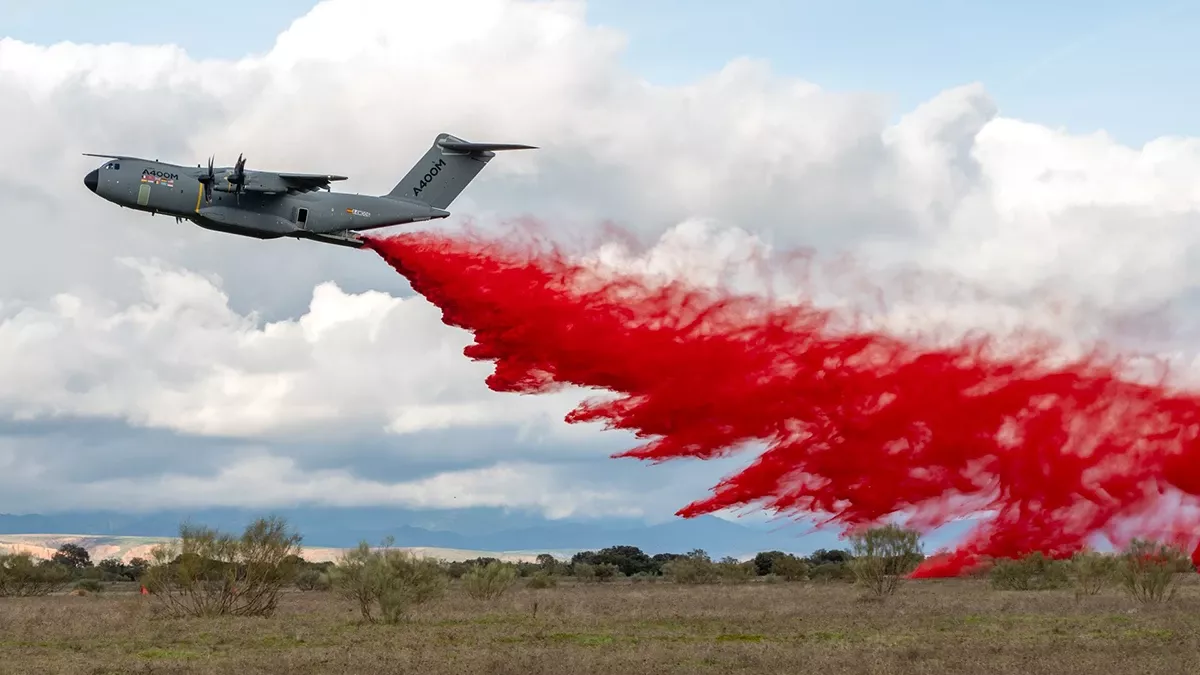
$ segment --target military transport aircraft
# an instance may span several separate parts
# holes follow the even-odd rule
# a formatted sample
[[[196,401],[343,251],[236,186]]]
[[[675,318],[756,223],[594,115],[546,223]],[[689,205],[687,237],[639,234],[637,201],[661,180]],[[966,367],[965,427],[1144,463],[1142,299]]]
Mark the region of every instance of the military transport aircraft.
[[[499,150],[536,149],[527,145],[467,142],[444,132],[438,135],[425,155],[387,195],[377,196],[330,192],[330,184],[347,176],[245,170],[245,158],[240,155],[234,167],[214,169],[211,157],[206,170],[134,157],[85,153],[110,160],[84,177],[84,185],[97,195],[120,206],[190,221],[206,229],[262,239],[290,237],[359,248],[364,245],[357,231],[449,217],[446,209]]]

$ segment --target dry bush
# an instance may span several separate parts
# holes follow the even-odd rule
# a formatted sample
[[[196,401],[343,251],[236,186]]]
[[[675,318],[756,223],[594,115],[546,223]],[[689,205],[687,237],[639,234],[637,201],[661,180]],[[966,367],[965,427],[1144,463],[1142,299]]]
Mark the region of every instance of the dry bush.
[[[8,596],[27,597],[44,596],[64,589],[71,582],[71,570],[59,563],[47,560],[37,560],[28,552],[0,554],[0,597]]]
[[[890,523],[886,526],[871,528],[850,536],[853,557],[850,566],[858,583],[878,596],[890,595],[894,593],[902,578],[913,570],[923,558],[919,533]]]
[[[279,592],[294,579],[300,548],[300,535],[289,532],[283,518],[259,519],[247,526],[240,538],[202,526],[182,525],[178,542],[156,546],[152,553],[151,563],[141,580],[162,611],[173,616],[270,616],[277,608]]]
[[[1023,591],[1060,589],[1070,585],[1069,562],[1045,557],[1041,552],[1033,552],[1020,559],[996,559],[989,575],[992,586],[998,589]]]
[[[480,600],[493,600],[499,598],[516,583],[518,576],[517,568],[513,565],[497,561],[493,561],[484,566],[476,566],[462,577],[463,588],[469,597]]]
[[[1130,596],[1142,603],[1159,602],[1172,599],[1175,595],[1177,589],[1174,582],[1178,573],[1188,571],[1191,567],[1188,557],[1176,547],[1155,542],[1134,539],[1122,553],[1118,572],[1122,587]]]
[[[338,593],[356,603],[364,620],[375,623],[373,610],[377,605],[384,621],[388,623],[398,623],[404,620],[413,607],[427,603],[443,595],[448,585],[448,575],[438,561],[415,556],[403,551],[390,549],[390,539],[381,550],[372,550],[366,542],[361,542],[358,548],[345,552],[331,572],[331,580]]]
[[[549,572],[545,571],[539,571],[530,577],[526,584],[526,588],[538,590],[544,589],[548,589],[557,587],[557,580],[556,576]]]
[[[1070,575],[1074,583],[1077,596],[1096,595],[1115,582],[1119,565],[1119,561],[1116,557],[1092,551],[1082,551],[1077,553],[1072,557]]]

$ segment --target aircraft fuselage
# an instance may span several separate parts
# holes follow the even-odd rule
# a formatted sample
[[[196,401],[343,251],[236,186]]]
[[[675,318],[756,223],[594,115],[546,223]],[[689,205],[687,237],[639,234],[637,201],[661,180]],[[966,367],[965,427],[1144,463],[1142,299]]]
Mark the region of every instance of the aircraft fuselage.
[[[192,222],[205,229],[262,239],[293,237],[359,247],[354,231],[445,218],[449,212],[414,200],[328,191],[263,193],[254,191],[232,192],[226,177],[227,167],[215,170],[216,183],[211,191],[211,201],[206,201],[204,185],[199,179],[208,173],[206,168],[124,158],[111,160],[86,175],[84,185],[101,198],[124,207],[153,214],[161,214]]]

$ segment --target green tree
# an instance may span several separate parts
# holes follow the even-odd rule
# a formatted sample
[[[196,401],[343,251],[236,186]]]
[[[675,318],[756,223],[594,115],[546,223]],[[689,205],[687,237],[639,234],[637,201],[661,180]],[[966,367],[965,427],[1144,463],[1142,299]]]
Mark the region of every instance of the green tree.
[[[871,528],[851,535],[853,559],[850,564],[858,583],[877,595],[882,596],[893,594],[902,578],[916,568],[923,558],[919,532],[890,524],[886,526]]]
[[[538,573],[543,573],[549,575],[562,575],[567,573],[568,565],[560,561],[550,554],[543,553],[536,556],[536,562],[538,569]]]
[[[150,561],[141,557],[133,557],[128,564],[129,573],[133,581],[137,581],[141,579],[143,575],[150,565]]]
[[[823,549],[819,549],[810,555],[808,560],[812,565],[833,564],[842,564],[849,563],[853,557],[850,552],[838,549],[831,550]]]
[[[754,557],[753,562],[757,576],[765,576],[773,573],[773,569],[775,561],[785,556],[783,552],[775,550],[776,551],[760,552]]]
[[[52,557],[52,561],[73,570],[81,570],[92,567],[92,563],[89,552],[84,548],[75,544],[68,543],[62,545]]]
[[[127,565],[117,558],[113,557],[109,557],[100,561],[96,566],[102,573],[104,578],[111,581],[120,580],[133,580]]]
[[[646,572],[656,571],[657,566],[651,557],[636,546],[621,545],[609,547],[602,549],[596,553],[593,562],[600,564],[608,563],[616,566],[622,575],[629,576]]]

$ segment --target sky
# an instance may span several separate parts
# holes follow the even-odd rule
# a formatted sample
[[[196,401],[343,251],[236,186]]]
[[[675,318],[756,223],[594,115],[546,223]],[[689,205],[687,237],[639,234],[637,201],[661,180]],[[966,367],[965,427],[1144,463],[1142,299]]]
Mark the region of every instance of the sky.
[[[628,43],[620,61],[640,76],[659,84],[680,84],[719,68],[731,59],[744,56],[767,59],[776,71],[840,90],[865,90],[887,94],[897,115],[950,86],[980,81],[996,99],[1004,114],[1079,133],[1105,132],[1125,144],[1139,145],[1162,134],[1200,134],[1200,120],[1192,112],[1200,103],[1200,92],[1185,84],[1200,76],[1200,62],[1190,57],[1192,38],[1200,28],[1200,5],[1189,1],[1061,0],[1050,4],[1027,0],[987,3],[934,0],[912,3],[860,0],[832,3],[786,0],[744,0],[736,3],[699,0],[593,0],[586,9],[589,22],[622,31]],[[234,58],[269,50],[277,35],[316,4],[313,0],[260,0],[240,6],[236,14],[195,21],[182,19],[191,6],[159,2],[151,12],[115,12],[104,5],[76,0],[0,0],[0,34],[43,45],[60,41],[179,45],[196,58]]]
[[[662,521],[751,457],[651,466],[607,457],[634,442],[625,435],[561,422],[580,392],[533,398],[498,395],[482,386],[490,368],[461,357],[470,336],[441,324],[438,313],[380,261],[362,253],[303,242],[256,242],[117,209],[84,190],[81,177],[97,163],[81,152],[137,153],[188,163],[246,153],[250,167],[349,174],[344,190],[386,193],[441,130],[476,140],[537,144],[538,151],[499,157],[453,206],[450,224],[536,218],[565,238],[615,221],[654,245],[637,256],[695,267],[759,247],[803,247],[954,276],[999,298],[950,307],[956,322],[1035,321],[1072,336],[1138,340],[1190,361],[1200,219],[1200,151],[1193,49],[1200,8],[1193,3],[996,3],[770,2],[470,0],[438,6],[400,0],[254,1],[233,11],[163,3],[116,13],[98,3],[0,0],[0,129],[0,214],[13,231],[0,251],[0,512],[308,503],[513,508],[545,516],[622,515]],[[911,320],[950,302],[934,288],[907,310]],[[1037,304],[1048,298],[1066,299],[1067,313]]]

